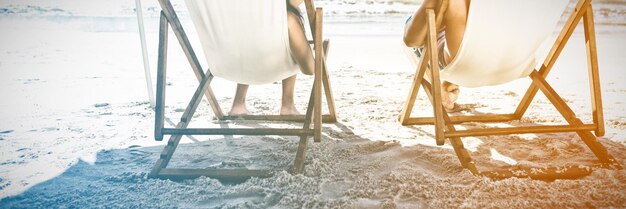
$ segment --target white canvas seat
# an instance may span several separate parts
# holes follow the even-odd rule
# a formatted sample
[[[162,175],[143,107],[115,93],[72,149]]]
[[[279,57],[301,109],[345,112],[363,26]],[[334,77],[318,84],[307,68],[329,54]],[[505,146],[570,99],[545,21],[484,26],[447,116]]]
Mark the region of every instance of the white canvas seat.
[[[257,0],[230,0],[226,1],[214,0],[209,1],[191,0],[185,0],[187,7],[203,48],[206,60],[213,75],[235,82],[245,84],[263,84],[281,80],[294,75],[300,71],[292,56],[289,45],[286,4],[284,0],[261,1]]]
[[[542,59],[550,44],[542,44],[551,37],[559,20],[570,1],[568,0],[471,0],[466,28],[460,48],[454,60],[445,67],[441,74],[442,79],[466,87],[477,87],[501,84],[524,77],[527,77]]]

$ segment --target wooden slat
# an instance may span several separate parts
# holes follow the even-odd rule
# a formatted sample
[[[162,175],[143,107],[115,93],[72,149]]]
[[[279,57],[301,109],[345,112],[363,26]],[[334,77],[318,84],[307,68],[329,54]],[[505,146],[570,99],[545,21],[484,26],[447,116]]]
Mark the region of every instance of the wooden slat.
[[[324,58],[323,49],[323,30],[322,26],[323,16],[323,12],[322,8],[316,8],[315,13],[315,29],[314,33],[315,51],[315,78],[314,84],[315,88],[314,92],[315,102],[313,114],[314,136],[314,141],[319,142],[321,141],[322,115],[322,87],[323,67],[323,56]]]
[[[597,127],[592,124],[585,124],[585,125],[574,127],[567,125],[557,125],[535,126],[516,127],[496,128],[487,128],[464,130],[450,131],[445,133],[445,137],[456,137],[479,136],[502,135],[516,134],[539,133],[546,133],[567,132],[586,131],[593,130]]]
[[[443,107],[442,105],[441,90],[441,86],[439,74],[439,70],[437,66],[439,66],[438,55],[437,36],[437,32],[435,20],[435,13],[433,9],[427,10],[428,32],[428,44],[430,55],[430,68],[431,80],[433,87],[433,108],[435,121],[435,136],[437,145],[442,145],[445,143],[444,132]]]
[[[557,39],[553,45],[543,64],[540,68],[539,72],[543,78],[546,78],[565,46],[581,19],[584,14],[586,6],[590,4],[590,0],[579,0],[574,10],[568,19],[560,33]],[[532,101],[539,89],[538,89],[536,85],[532,84],[531,85],[523,97],[515,112],[518,119],[521,119],[529,107]]]
[[[596,38],[592,5],[590,3],[587,8],[583,17],[585,38],[586,43],[587,55],[587,59],[590,85],[593,122],[598,125],[595,131],[595,136],[604,136],[605,132],[604,119],[599,75],[598,64],[598,59],[596,43]]]
[[[221,119],[224,120],[249,120],[270,121],[279,121],[300,122],[304,122],[305,118],[305,115],[246,115],[244,116],[225,116]],[[323,116],[322,114],[322,122],[326,123],[330,123],[335,122],[332,116],[328,114],[324,114]]]
[[[565,166],[563,167],[528,168],[517,168],[506,170],[481,172],[480,175],[494,179],[504,179],[513,177],[520,178],[529,178],[537,180],[551,181],[557,179],[576,179],[591,175],[592,169],[588,167],[572,166]]]
[[[289,129],[267,128],[217,128],[213,129],[209,128],[190,128],[180,129],[164,128],[163,133],[167,135],[273,135],[290,136],[313,135],[313,130],[299,129]]]
[[[514,114],[488,114],[484,115],[480,115],[460,116],[450,116],[450,119],[453,124],[458,124],[468,122],[504,122],[511,121],[516,119]],[[434,125],[434,117],[415,117],[413,118],[408,118],[403,125]]]
[[[174,34],[176,35],[183,51],[187,58],[198,81],[200,81],[206,76],[201,66],[185,32],[176,14],[174,9],[169,0],[159,0],[160,5],[173,30]],[[215,96],[214,92],[209,86],[205,94],[214,113],[217,118],[222,118],[224,115]],[[212,76],[209,69],[206,74]]]
[[[164,113],[165,103],[166,79],[167,57],[168,33],[168,23],[164,13],[161,12],[160,20],[159,35],[158,63],[157,70],[156,98],[155,111],[155,127],[154,136],[156,141],[163,141],[163,136],[162,130],[164,127]]]
[[[258,170],[236,169],[185,169],[163,168],[158,174],[158,178],[164,179],[177,180],[190,179],[197,178],[201,176],[205,176],[216,179],[226,182],[242,182],[251,178],[252,177],[264,178],[271,177],[275,171],[271,170]]]

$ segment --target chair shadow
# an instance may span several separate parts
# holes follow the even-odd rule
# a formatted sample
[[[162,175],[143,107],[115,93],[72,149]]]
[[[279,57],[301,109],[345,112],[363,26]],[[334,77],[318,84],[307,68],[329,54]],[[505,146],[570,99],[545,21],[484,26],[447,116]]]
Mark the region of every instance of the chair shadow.
[[[187,183],[197,181],[207,181],[215,182],[206,186],[209,191],[213,186],[216,191],[222,189],[220,185],[243,182],[219,182],[218,180],[206,178],[178,181],[151,179],[147,177],[150,171],[159,157],[164,145],[158,146],[143,147],[135,145],[124,148],[98,151],[95,163],[90,163],[80,160],[55,177],[34,185],[22,193],[15,196],[11,196],[0,200],[0,206],[10,208],[38,208],[87,207],[93,203],[114,201],[118,197],[117,206],[124,207],[142,207],[141,201],[133,199],[124,199],[125,194],[132,192],[132,197],[150,201],[158,201],[158,196],[164,190],[185,190]],[[288,171],[292,166],[299,137],[295,136],[290,137],[245,136],[236,138],[232,136],[225,136],[219,139],[202,141],[198,139],[186,144],[180,144],[169,167],[176,166],[203,168],[238,168],[242,166],[246,168],[265,167],[274,170],[283,170]],[[348,135],[354,133],[346,125],[339,123],[331,123],[341,130],[323,129],[323,142],[331,139],[327,135]],[[259,122],[250,122],[236,124],[254,128],[269,128]],[[225,128],[229,127],[230,122],[223,123],[219,122],[220,127]],[[306,159],[306,165],[311,163],[313,156]],[[309,137],[309,145],[314,142]],[[177,156],[184,158],[177,160]],[[110,207],[117,207],[113,203]]]
[[[156,206],[168,208],[185,207],[221,207],[240,202],[255,202],[270,206],[278,204],[275,200],[285,196],[289,198],[304,178],[313,178],[305,181],[322,181],[325,176],[320,174],[329,170],[318,170],[319,163],[329,163],[320,166],[331,168],[335,165],[347,167],[332,175],[376,176],[368,169],[360,169],[375,161],[383,161],[378,154],[384,152],[390,152],[410,162],[415,159],[405,157],[422,147],[403,148],[396,142],[383,142],[365,138],[355,134],[351,127],[343,123],[324,123],[322,143],[314,143],[310,137],[308,153],[305,163],[305,174],[289,176],[288,172],[280,172],[266,180],[254,179],[234,184],[204,177],[179,181],[146,178],[159,157],[164,145],[144,147],[134,145],[124,148],[98,151],[95,163],[79,161],[57,176],[35,185],[18,195],[0,200],[0,206],[10,208],[75,208],[90,207],[105,204],[109,207],[136,208],[148,208]],[[218,139],[190,141],[180,145],[169,167],[202,168],[237,168],[241,166],[252,169],[260,167],[286,171],[292,166],[299,137],[253,136],[225,136]],[[247,121],[236,125],[254,128],[269,127],[262,122]],[[288,187],[283,191],[269,193],[261,191],[275,191],[277,186],[268,184],[275,181],[279,182],[280,187]],[[352,153],[343,160],[338,158],[341,154]],[[232,126],[231,121],[222,124],[218,123],[222,127]],[[289,126],[301,127],[301,123],[293,123]],[[377,172],[391,172],[386,169],[381,169]],[[340,179],[331,180],[347,184]]]

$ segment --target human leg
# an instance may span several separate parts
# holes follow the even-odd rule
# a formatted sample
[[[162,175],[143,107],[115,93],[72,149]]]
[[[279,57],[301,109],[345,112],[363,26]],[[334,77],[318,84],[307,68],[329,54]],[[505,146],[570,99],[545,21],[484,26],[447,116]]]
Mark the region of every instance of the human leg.
[[[296,79],[296,75],[290,77],[283,80],[282,83],[282,97],[280,113],[282,115],[298,115],[300,114],[295,107],[294,100],[294,95]]]
[[[251,113],[247,110],[246,106],[246,103],[245,103],[247,91],[249,87],[249,85],[242,84],[238,84],[235,96],[231,110],[228,115],[248,115]]]
[[[305,34],[304,27],[299,17],[291,12],[288,12],[288,28],[290,48],[294,59],[298,65],[302,73],[308,75],[313,75],[315,68],[315,62],[312,51]],[[282,115],[298,115],[300,114],[295,107],[294,100],[294,95],[296,79],[295,75],[282,80],[282,97],[280,113]],[[302,2],[300,1],[295,3],[296,5]]]
[[[438,30],[444,30],[445,32],[446,44],[450,54],[449,60],[452,60],[456,54],[460,46],[465,30],[469,5],[469,0],[448,0],[448,5],[441,24],[437,26]],[[420,7],[407,22],[404,33],[404,41],[407,46],[417,48],[424,47],[425,45],[427,29],[426,14],[426,9],[434,9],[438,14],[442,0],[425,0]]]
[[[448,0],[448,6],[441,24],[436,27],[442,31],[438,31],[438,50],[440,55],[439,60],[438,67],[443,67],[455,57],[460,46],[464,33],[467,20],[467,14],[469,6],[469,0]],[[412,17],[407,20],[404,37],[405,45],[417,48],[416,54],[421,57],[422,49],[425,45],[427,29],[426,14],[426,9],[434,9],[436,14],[441,6],[441,0],[425,0],[421,7],[416,11]],[[442,103],[446,110],[451,112],[456,111],[455,103],[460,92],[458,85],[443,80],[441,84]],[[449,55],[444,49],[447,44]]]

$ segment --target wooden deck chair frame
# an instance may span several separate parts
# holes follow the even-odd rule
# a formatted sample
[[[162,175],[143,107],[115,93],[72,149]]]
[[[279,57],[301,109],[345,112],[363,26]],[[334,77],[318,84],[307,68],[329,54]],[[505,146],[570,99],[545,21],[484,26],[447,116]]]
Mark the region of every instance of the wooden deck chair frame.
[[[322,31],[323,12],[321,8],[315,8],[312,0],[305,0],[308,19],[313,36],[313,41],[308,42],[314,44],[315,56],[315,69],[313,86],[305,116],[256,115],[231,117],[223,114],[213,91],[210,86],[213,76],[209,70],[203,72],[195,53],[179,20],[169,0],[158,0],[162,9],[160,19],[156,104],[155,109],[155,139],[160,142],[165,135],[170,135],[169,141],[161,153],[149,176],[153,178],[178,179],[195,178],[201,176],[206,176],[226,181],[240,181],[253,177],[270,177],[274,171],[270,170],[258,170],[236,169],[223,170],[217,169],[176,169],[167,167],[183,135],[270,135],[299,136],[300,138],[293,168],[289,172],[300,173],[304,170],[304,163],[309,135],[313,137],[315,142],[321,142],[321,134],[322,122],[336,122],[336,115],[333,97],[326,66],[325,58],[328,50],[328,40],[323,40]],[[170,26],[182,48],[198,81],[199,85],[175,128],[164,128],[164,121],[167,54],[168,26]],[[262,129],[244,128],[237,129],[231,128],[200,129],[196,128],[187,128],[204,94],[217,119],[222,120],[253,120],[276,121],[288,121],[303,122],[303,129],[290,129],[266,128]],[[322,115],[322,88],[325,92],[329,114]]]
[[[614,159],[592,133],[593,130],[596,136],[601,137],[605,132],[598,67],[596,43],[592,5],[590,0],[578,0],[574,12],[570,15],[552,48],[539,70],[534,70],[529,76],[533,81],[514,113],[510,114],[492,114],[469,116],[449,116],[442,104],[439,70],[434,70],[428,66],[437,66],[438,60],[436,25],[441,22],[443,15],[436,16],[434,10],[427,10],[428,33],[424,56],[420,59],[408,98],[398,119],[402,125],[435,125],[436,145],[444,145],[445,139],[449,139],[452,146],[460,161],[461,165],[475,175],[484,176],[494,179],[502,179],[512,177],[527,178],[547,180],[580,178],[591,173],[591,169],[587,167],[577,166],[534,168],[519,168],[496,171],[479,171],[468,152],[464,147],[461,137],[537,133],[566,132],[576,132],[593,153],[601,161],[601,167],[616,169],[623,169],[619,162]],[[582,18],[583,20],[591,95],[593,124],[584,124],[545,79]],[[544,125],[525,127],[495,128],[488,128],[465,130],[456,130],[454,125],[466,122],[505,122],[521,119],[539,90],[545,95],[567,122],[569,125]],[[423,87],[433,107],[435,117],[410,117],[420,85]],[[445,12],[449,1],[443,0],[441,14]],[[427,75],[432,84],[426,80]]]

